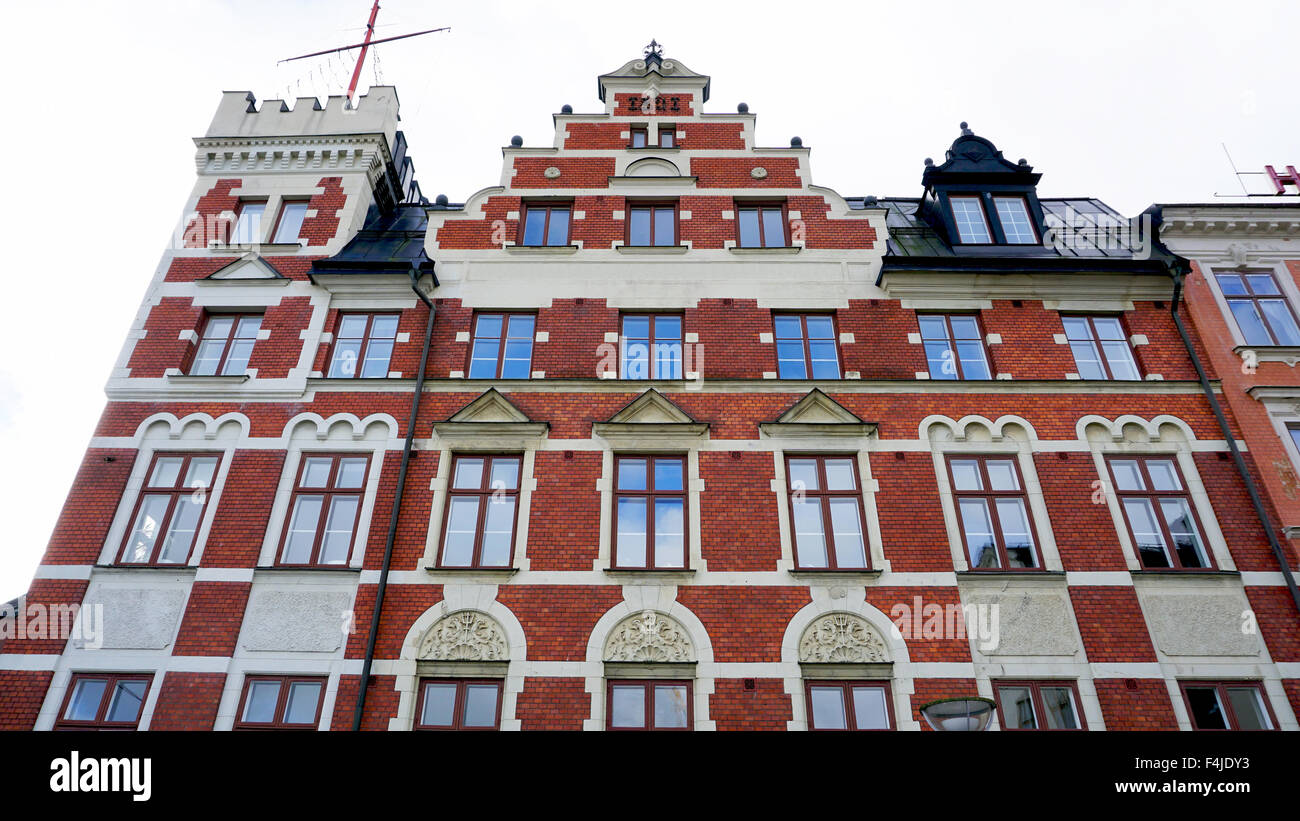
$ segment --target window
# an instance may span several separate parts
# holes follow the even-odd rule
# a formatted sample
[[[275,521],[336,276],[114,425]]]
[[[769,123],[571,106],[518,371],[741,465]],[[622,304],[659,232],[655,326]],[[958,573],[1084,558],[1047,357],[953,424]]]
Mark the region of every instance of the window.
[[[785,209],[783,204],[737,204],[738,245],[743,248],[772,247],[787,247]]]
[[[1293,443],[1297,449],[1297,451],[1300,451],[1300,426],[1294,425],[1288,425],[1287,429]]]
[[[658,134],[658,146],[662,148],[671,148],[675,147],[676,125],[664,124],[659,127]]]
[[[623,680],[609,681],[607,696],[607,730],[690,730],[692,719],[692,689],[690,681],[650,680],[643,681]]]
[[[958,197],[953,195],[949,199],[955,225],[957,229],[959,242],[963,244],[988,244],[992,242],[991,232],[979,197],[975,196]]]
[[[245,681],[234,729],[289,729],[310,730],[317,728],[326,682],[326,677],[290,677],[248,676]]]
[[[55,729],[69,729],[132,730],[137,727],[152,677],[148,674],[79,673],[73,675]]]
[[[994,196],[993,200],[1005,240],[1009,244],[1037,244],[1038,240],[1037,233],[1030,215],[1025,198],[1020,196]]]
[[[686,567],[686,547],[685,524],[686,515],[685,458],[680,456],[625,456],[615,458],[615,542],[613,568],[618,569],[682,569]]]
[[[948,463],[960,528],[964,538],[971,569],[1034,569],[1039,567],[1028,511],[1027,497],[1023,488],[1015,457],[949,457]]]
[[[797,569],[853,569],[862,570],[868,567],[864,535],[865,523],[856,458],[851,456],[786,456],[786,469],[790,495],[792,528],[794,532],[795,565]]]
[[[1074,683],[1066,681],[997,681],[994,685],[1000,725],[1003,730],[1086,730],[1086,724],[1078,708],[1078,699]]]
[[[569,203],[530,203],[525,205],[525,213],[518,242],[523,246],[537,247],[546,246],[568,246],[570,242],[571,207]]]
[[[502,689],[500,680],[475,680],[453,679],[449,680],[421,680],[416,715],[415,730],[499,730]]]
[[[1181,682],[1181,689],[1193,728],[1197,730],[1273,730],[1277,727],[1260,682],[1231,681],[1227,682]]]
[[[892,715],[892,703],[888,682],[854,681],[817,681],[806,683],[806,696],[810,730],[893,730]]]
[[[309,201],[305,199],[301,200],[285,200],[282,204],[273,237],[273,243],[298,243],[300,236],[300,230],[307,213]]]
[[[397,334],[398,314],[345,314],[340,318],[328,374],[329,378],[383,378],[388,375],[390,360]]]
[[[629,210],[627,246],[677,246],[677,208],[676,203],[633,204]]]
[[[1293,312],[1270,272],[1216,273],[1216,279],[1241,332],[1248,345],[1300,346],[1300,330]]]
[[[155,455],[132,517],[132,524],[122,548],[120,564],[174,565],[185,564],[188,560],[220,459],[220,455],[160,453]]]
[[[682,316],[669,314],[622,315],[621,352],[622,369],[620,379],[682,379]]]
[[[369,456],[315,454],[302,455],[292,496],[289,519],[286,524],[279,564],[294,566],[344,566],[349,559],[368,471]]]
[[[1213,567],[1201,538],[1191,501],[1173,456],[1137,458],[1109,458],[1108,462],[1116,491],[1126,522],[1144,569],[1207,569]]]
[[[972,315],[920,315],[918,319],[931,379],[992,379],[978,317]]]
[[[216,314],[208,317],[193,363],[190,369],[191,375],[244,375],[262,322],[261,315]]]
[[[230,239],[230,244],[255,244],[261,242],[261,222],[266,206],[266,200],[250,201],[241,200],[238,204],[236,210],[236,220]]]
[[[1084,379],[1141,380],[1140,375],[1130,346],[1119,318],[1096,316],[1062,316],[1066,336],[1075,360],[1079,376]]]
[[[836,340],[835,325],[832,315],[774,315],[774,339],[777,347],[778,375],[783,379],[827,379],[840,379]]]
[[[536,318],[531,314],[490,313],[476,315],[469,370],[469,378],[479,378],[526,379],[530,377],[532,345]]]
[[[640,127],[635,127],[630,130],[630,136],[631,140],[630,147],[635,148],[645,148],[648,144],[648,129],[644,126]]]
[[[521,460],[519,456],[470,456],[458,455],[453,458],[451,486],[448,493],[442,549],[439,562],[440,567],[507,567],[511,565],[517,514]]]

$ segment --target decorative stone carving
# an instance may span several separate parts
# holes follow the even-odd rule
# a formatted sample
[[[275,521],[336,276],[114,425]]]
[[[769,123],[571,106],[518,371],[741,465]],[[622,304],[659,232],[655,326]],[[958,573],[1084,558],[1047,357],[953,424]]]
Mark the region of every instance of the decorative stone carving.
[[[508,660],[508,646],[503,629],[496,621],[483,613],[472,611],[460,611],[448,615],[439,620],[426,632],[419,645],[418,658],[429,660],[464,661],[499,661]]]
[[[544,176],[549,179],[556,179],[562,174],[559,168],[551,165],[544,170]]]
[[[695,660],[693,646],[684,628],[670,618],[651,610],[646,610],[619,623],[606,643],[604,654],[604,661],[623,662],[691,662]]]
[[[768,172],[766,168],[760,166],[758,167],[754,167],[750,172],[752,177],[756,179],[763,179],[768,176]]]
[[[805,631],[799,645],[799,661],[806,663],[880,663],[888,661],[885,644],[881,636],[872,625],[860,616],[842,612],[824,615],[813,622]]]

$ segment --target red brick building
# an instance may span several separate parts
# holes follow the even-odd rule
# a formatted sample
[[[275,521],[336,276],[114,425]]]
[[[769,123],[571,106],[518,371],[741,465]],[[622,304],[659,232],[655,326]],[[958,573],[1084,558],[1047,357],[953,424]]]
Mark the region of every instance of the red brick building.
[[[984,696],[998,703],[995,728],[1171,729],[1215,726],[1297,728],[1300,634],[1279,566],[1171,316],[1169,259],[1093,240],[1050,241],[1062,220],[1119,218],[1100,201],[1040,198],[1037,173],[964,128],[942,164],[926,163],[919,198],[847,197],[813,182],[808,147],[760,145],[754,114],[708,112],[709,78],[653,51],[598,79],[603,112],[556,114],[553,145],[505,147],[501,179],[460,203],[421,198],[397,123],[397,92],[376,86],[353,108],[301,99],[293,106],[227,93],[199,147],[185,232],[164,255],[108,386],[108,404],[26,600],[26,610],[79,605],[74,637],[31,629],[0,646],[0,726],[226,729],[249,727],[583,729],[921,729],[920,707],[939,698]]]

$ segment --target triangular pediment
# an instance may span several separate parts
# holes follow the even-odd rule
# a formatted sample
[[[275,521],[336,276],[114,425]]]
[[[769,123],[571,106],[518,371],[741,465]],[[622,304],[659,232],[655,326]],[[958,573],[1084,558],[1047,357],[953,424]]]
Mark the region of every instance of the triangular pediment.
[[[690,424],[696,421],[656,390],[648,389],[608,420],[609,424]]]
[[[494,388],[491,388],[452,415],[447,421],[454,423],[526,423],[531,422],[530,418],[511,403]]]
[[[230,263],[217,270],[204,279],[211,281],[244,280],[282,280],[287,278],[260,256],[246,256]]]
[[[864,420],[857,416],[820,390],[815,388],[778,418],[775,422],[783,424],[863,424]]]

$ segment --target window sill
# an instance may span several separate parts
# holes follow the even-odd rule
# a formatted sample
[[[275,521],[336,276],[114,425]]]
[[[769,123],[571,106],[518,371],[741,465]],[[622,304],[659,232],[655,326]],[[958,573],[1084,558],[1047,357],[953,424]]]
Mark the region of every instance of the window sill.
[[[675,569],[646,569],[624,568],[605,568],[604,573],[615,578],[630,579],[670,580],[675,579],[688,579],[694,576],[697,571],[693,568]]]
[[[793,578],[810,580],[818,577],[837,578],[850,578],[877,579],[884,571],[880,569],[801,569],[795,568],[788,571]]]
[[[984,578],[996,580],[1025,579],[1059,579],[1064,581],[1066,577],[1065,571],[1055,571],[1040,569],[1014,570],[1001,569],[992,569],[988,570],[958,570],[955,574],[958,579],[969,579]]]
[[[309,572],[342,573],[347,572],[360,574],[362,568],[349,565],[271,565],[267,566],[259,565],[254,568],[257,573],[266,572]]]
[[[619,253],[623,254],[642,255],[667,255],[684,254],[691,250],[690,246],[684,245],[660,246],[640,246],[616,245],[614,249]]]
[[[634,146],[628,145],[625,150],[642,153],[678,152],[682,150],[679,146],[663,147],[655,145],[639,146]]]
[[[803,249],[803,246],[786,246],[782,247],[731,247],[727,249],[732,253],[739,255],[754,255],[758,256],[767,255],[791,255],[800,253]]]
[[[209,243],[208,250],[216,252],[245,254],[251,251],[256,252],[261,256],[266,256],[270,254],[291,254],[299,252],[305,247],[300,241],[289,243],[234,243],[230,244],[217,242]]]
[[[229,385],[238,385],[246,382],[251,378],[247,373],[236,375],[198,375],[173,373],[165,375],[168,382],[180,385],[199,385],[206,386]]]
[[[170,572],[185,572],[191,575],[195,574],[198,568],[196,565],[186,564],[157,564],[135,563],[113,563],[109,564],[94,564],[96,570],[117,572],[138,570]]]
[[[580,250],[581,246],[574,244],[555,246],[540,246],[522,245],[507,243],[502,248],[509,253],[523,255],[538,255],[542,256],[553,255],[571,255]]]
[[[1240,358],[1243,353],[1250,352],[1257,362],[1282,362],[1293,368],[1300,362],[1300,346],[1291,346],[1241,345],[1233,348],[1232,352]]]
[[[1152,569],[1130,570],[1131,576],[1145,578],[1170,577],[1185,578],[1193,577],[1216,578],[1240,578],[1241,571],[1216,569],[1181,569],[1172,568],[1168,569]]]
[[[489,568],[457,567],[442,567],[434,565],[428,565],[423,569],[432,574],[447,574],[455,576],[479,576],[499,579],[508,578],[518,573],[519,569],[515,567]]]

